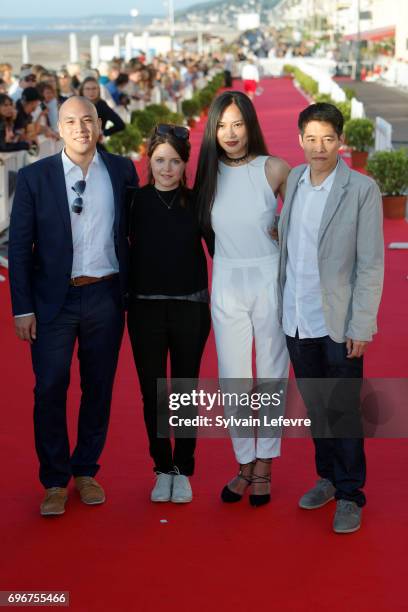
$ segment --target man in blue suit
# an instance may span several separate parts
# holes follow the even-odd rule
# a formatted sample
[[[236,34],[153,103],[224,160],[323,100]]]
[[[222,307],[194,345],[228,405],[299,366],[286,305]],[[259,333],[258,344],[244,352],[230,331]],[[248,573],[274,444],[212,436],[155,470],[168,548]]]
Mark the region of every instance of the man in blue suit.
[[[60,107],[59,130],[65,146],[62,153],[42,160],[19,171],[11,219],[9,245],[9,264],[12,305],[17,337],[30,343],[35,380],[34,430],[36,448],[40,464],[40,480],[47,492],[39,510],[43,516],[64,514],[67,497],[67,485],[72,475],[82,501],[88,504],[99,504],[105,502],[105,493],[94,477],[99,469],[97,462],[103,449],[107,433],[113,384],[123,331],[127,286],[128,251],[126,202],[128,192],[139,184],[134,165],[128,160],[96,149],[102,127],[95,108],[86,98],[72,97]],[[70,453],[66,419],[66,400],[72,357],[76,340],[78,344],[82,395],[80,407],[76,448]]]

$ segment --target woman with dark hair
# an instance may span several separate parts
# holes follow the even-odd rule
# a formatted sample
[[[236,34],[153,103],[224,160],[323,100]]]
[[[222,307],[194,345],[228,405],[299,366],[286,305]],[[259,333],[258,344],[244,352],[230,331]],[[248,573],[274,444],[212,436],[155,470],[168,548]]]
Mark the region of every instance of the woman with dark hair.
[[[15,133],[14,124],[16,113],[13,101],[7,94],[0,94],[0,152],[12,152],[24,150],[28,150],[30,147],[30,142],[24,141],[22,137]]]
[[[144,403],[144,418],[149,440],[149,448],[157,478],[151,494],[151,501],[185,503],[192,500],[192,492],[188,477],[194,473],[195,429],[180,429],[175,432],[174,451],[169,436],[167,385],[162,394],[162,401],[158,399],[158,382],[167,377],[167,359],[170,354],[171,379],[189,379],[184,381],[173,381],[172,392],[191,392],[199,373],[201,359],[210,328],[210,321],[207,270],[195,200],[191,191],[187,189],[185,168],[190,155],[189,130],[184,127],[160,123],[155,129],[148,146],[149,183],[136,192],[131,208],[129,237],[131,250],[130,271],[130,296],[128,316],[128,328]]]
[[[269,156],[253,104],[244,93],[234,91],[221,94],[212,103],[200,153],[194,191],[198,199],[200,220],[205,236],[215,232],[215,249],[212,287],[211,308],[217,351],[219,375],[223,385],[230,388],[234,383],[224,379],[240,379],[240,389],[250,393],[252,384],[252,348],[255,341],[257,378],[265,380],[286,378],[288,371],[288,357],[284,335],[279,322],[277,304],[277,283],[279,254],[278,245],[270,236],[274,225],[278,194],[283,200],[289,167],[287,163],[277,157]],[[235,455],[240,467],[238,475],[225,486],[221,495],[224,502],[240,501],[247,487],[251,485],[250,504],[257,506],[270,502],[270,470],[272,458],[280,455],[280,439],[260,432],[256,438],[254,428],[238,431],[230,429]],[[237,411],[236,406],[225,407],[232,417]]]
[[[108,104],[100,97],[100,87],[98,81],[93,77],[86,77],[83,81],[79,89],[79,95],[86,97],[94,104],[97,110],[98,116],[101,120],[102,124],[102,132],[105,137],[110,136],[115,133],[125,130],[125,124],[116,112],[108,106]],[[109,120],[113,125],[106,129],[106,125]]]

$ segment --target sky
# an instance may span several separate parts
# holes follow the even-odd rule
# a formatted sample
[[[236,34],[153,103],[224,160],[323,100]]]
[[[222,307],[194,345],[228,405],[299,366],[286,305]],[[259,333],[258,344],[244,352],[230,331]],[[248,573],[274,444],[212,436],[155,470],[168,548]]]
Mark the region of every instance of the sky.
[[[31,0],[18,0],[18,2],[7,2],[4,0],[0,0],[1,8],[0,26],[4,18],[50,17],[79,17],[102,14],[105,15],[113,14],[120,15],[129,15],[131,8],[137,8],[140,14],[165,14],[168,10],[164,4],[164,0],[72,0],[62,3],[46,1],[34,2]],[[173,0],[175,10],[199,3],[201,0]]]

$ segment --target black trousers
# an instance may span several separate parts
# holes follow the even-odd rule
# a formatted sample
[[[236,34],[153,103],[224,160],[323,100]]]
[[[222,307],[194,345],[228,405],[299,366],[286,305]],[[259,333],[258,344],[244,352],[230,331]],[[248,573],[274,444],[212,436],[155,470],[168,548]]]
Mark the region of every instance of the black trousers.
[[[363,374],[363,358],[347,359],[346,343],[336,343],[329,337],[299,339],[298,333],[295,338],[286,336],[287,345],[296,378],[309,415],[313,421],[327,424],[335,436],[320,438],[312,431],[314,438],[316,467],[318,475],[331,481],[336,488],[336,499],[347,499],[355,502],[362,507],[366,500],[361,488],[365,485],[366,465],[360,419],[359,395]],[[339,383],[331,393],[332,402],[327,402],[322,396],[322,389],[329,388],[332,381],[314,381],[309,384],[302,379],[339,379]],[[321,410],[325,411],[325,415],[318,414]],[[326,404],[335,402],[333,407]],[[342,383],[340,379],[346,379]]]
[[[190,437],[175,437],[173,452],[170,437],[162,437],[162,426],[158,436],[158,413],[163,407],[158,403],[157,380],[166,378],[168,353],[170,354],[171,378],[190,379],[183,391],[192,390],[199,373],[201,359],[211,326],[209,307],[207,303],[193,302],[181,300],[146,300],[140,299],[131,301],[128,314],[128,328],[144,403],[144,418],[149,440],[149,450],[154,463],[154,470],[168,474],[176,465],[182,474],[189,476],[194,473],[194,455],[196,444],[195,429]],[[167,394],[165,410],[168,424]]]
[[[47,488],[54,486],[66,487],[71,476],[94,476],[99,468],[97,462],[105,443],[109,420],[113,384],[124,326],[124,316],[118,275],[110,279],[81,287],[70,287],[62,310],[52,322],[45,324],[37,323],[37,338],[32,345],[32,361],[36,382],[35,387],[34,424],[36,448],[40,464],[40,481]],[[70,377],[70,370],[75,343],[77,339],[82,395],[80,405],[77,440],[74,452],[70,453],[66,416],[66,400]]]
[[[224,70],[224,86],[227,87],[232,87],[233,85],[233,83],[232,74],[230,70]]]

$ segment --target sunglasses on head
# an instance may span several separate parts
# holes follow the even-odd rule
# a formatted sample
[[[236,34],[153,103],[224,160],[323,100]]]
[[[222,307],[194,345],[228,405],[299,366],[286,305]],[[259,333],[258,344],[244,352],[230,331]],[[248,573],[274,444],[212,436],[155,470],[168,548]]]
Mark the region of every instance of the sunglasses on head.
[[[71,187],[77,196],[71,206],[71,211],[79,215],[83,209],[83,200],[82,196],[85,190],[86,186],[86,180],[79,180]]]
[[[24,80],[28,82],[35,82],[36,80],[36,76],[32,75],[33,76],[26,76]]]
[[[188,128],[181,126],[175,126],[167,124],[159,124],[156,126],[155,133],[156,135],[163,136],[170,134],[181,140],[189,140],[189,132]]]

